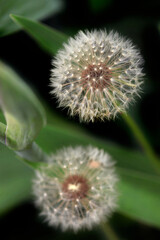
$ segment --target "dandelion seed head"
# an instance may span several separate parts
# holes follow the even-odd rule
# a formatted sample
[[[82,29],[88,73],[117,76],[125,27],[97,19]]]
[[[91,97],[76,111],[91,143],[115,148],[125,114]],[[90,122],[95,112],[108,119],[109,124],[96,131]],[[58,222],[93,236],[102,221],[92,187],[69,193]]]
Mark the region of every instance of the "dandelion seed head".
[[[130,102],[134,101],[136,94],[138,97],[141,90],[142,78],[144,74],[142,72],[142,58],[138,50],[133,45],[131,41],[122,37],[117,33],[112,31],[108,33],[105,31],[95,31],[90,32],[88,31],[84,32],[80,31],[75,37],[69,39],[68,44],[64,44],[64,48],[59,51],[52,63],[54,67],[52,70],[51,81],[51,85],[53,88],[52,92],[57,97],[60,107],[67,107],[71,115],[79,115],[80,121],[93,121],[97,119],[103,120],[113,118],[120,112],[125,112]]]
[[[117,192],[116,187],[117,177],[114,171],[114,163],[110,156],[102,150],[90,146],[88,147],[79,147],[74,148],[70,147],[62,149],[50,157],[47,166],[43,166],[40,170],[36,171],[36,177],[34,181],[34,186],[33,188],[36,199],[36,204],[41,208],[42,212],[41,214],[47,219],[50,225],[55,226],[60,226],[64,230],[71,229],[76,232],[80,229],[85,228],[91,229],[96,224],[98,224],[102,221],[106,220],[116,208],[117,196]],[[64,169],[64,163],[66,167]]]

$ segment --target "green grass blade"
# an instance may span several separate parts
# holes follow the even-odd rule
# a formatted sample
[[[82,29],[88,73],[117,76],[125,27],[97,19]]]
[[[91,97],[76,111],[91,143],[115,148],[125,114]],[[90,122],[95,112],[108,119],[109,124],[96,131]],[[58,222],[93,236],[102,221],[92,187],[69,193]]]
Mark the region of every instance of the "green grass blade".
[[[52,15],[60,11],[63,7],[63,1],[61,0],[26,0],[0,0],[0,20],[1,18],[0,25],[0,37],[10,34],[20,29],[20,26],[15,25],[11,20],[9,16],[9,14],[13,13],[14,14],[22,15],[29,18],[33,20],[39,20],[45,18],[50,15],[52,14]]]
[[[45,25],[35,21],[25,18],[24,17],[11,14],[10,16],[15,23],[19,25],[30,35],[34,38],[41,47],[51,55],[56,53],[58,49],[62,47],[63,43],[67,41],[68,38],[69,37],[64,34],[60,32]]]

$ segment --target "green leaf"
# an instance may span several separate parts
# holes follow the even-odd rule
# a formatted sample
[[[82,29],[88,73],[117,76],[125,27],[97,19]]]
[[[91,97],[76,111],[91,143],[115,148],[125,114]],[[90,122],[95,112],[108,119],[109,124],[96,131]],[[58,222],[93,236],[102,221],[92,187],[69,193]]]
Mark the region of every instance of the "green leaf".
[[[158,227],[160,227],[160,204],[159,206],[160,198],[160,176],[155,173],[147,158],[140,153],[120,147],[104,141],[89,136],[83,133],[76,131],[69,131],[62,128],[60,129],[50,126],[46,126],[41,132],[37,139],[37,143],[48,153],[55,152],[56,150],[65,146],[86,145],[91,144],[100,148],[102,148],[109,153],[116,161],[117,170],[119,175],[120,181],[118,185],[118,189],[120,194],[119,201],[119,208],[118,210],[120,213],[142,222]]]
[[[67,41],[68,38],[69,37],[64,34],[43,24],[40,23],[23,17],[11,14],[11,18],[26,31],[28,32],[28,34],[32,36],[44,50],[51,54],[55,54],[59,48],[61,48],[63,43]]]
[[[21,162],[16,159],[16,155],[10,150],[6,147],[0,143],[0,215],[4,214],[8,211],[22,202],[28,199],[29,199],[31,192],[31,177],[33,176],[33,172],[28,168]]]
[[[45,124],[45,115],[44,110],[42,106],[37,98],[31,90],[20,78],[14,71],[4,64],[5,63],[0,62],[0,91],[1,107],[5,117],[7,126],[5,134],[5,144],[9,147],[15,150],[21,150],[27,147],[35,138],[44,124]],[[1,135],[4,135],[3,131]]]
[[[0,0],[0,20],[1,18],[0,25],[0,36],[4,36],[18,30],[20,27],[15,25],[11,20],[8,15],[12,13],[15,14],[19,14],[34,20],[42,19],[52,14],[52,15],[56,13],[62,9],[63,7],[63,1],[61,0],[26,0]]]

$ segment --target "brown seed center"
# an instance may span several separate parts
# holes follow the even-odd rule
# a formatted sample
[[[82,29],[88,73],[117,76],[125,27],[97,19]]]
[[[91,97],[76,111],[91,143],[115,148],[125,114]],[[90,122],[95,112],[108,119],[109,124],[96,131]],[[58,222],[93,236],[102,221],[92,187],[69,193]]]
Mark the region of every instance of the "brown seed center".
[[[97,65],[88,65],[87,69],[83,70],[81,76],[81,83],[83,88],[90,89],[92,87],[93,90],[95,91],[97,89],[101,91],[106,87],[110,85],[111,74],[111,70],[108,67],[104,66],[106,65],[101,63]]]
[[[64,194],[65,194],[68,199],[80,199],[85,198],[89,190],[89,186],[87,180],[83,176],[79,175],[69,175],[65,180],[62,185],[62,190]]]

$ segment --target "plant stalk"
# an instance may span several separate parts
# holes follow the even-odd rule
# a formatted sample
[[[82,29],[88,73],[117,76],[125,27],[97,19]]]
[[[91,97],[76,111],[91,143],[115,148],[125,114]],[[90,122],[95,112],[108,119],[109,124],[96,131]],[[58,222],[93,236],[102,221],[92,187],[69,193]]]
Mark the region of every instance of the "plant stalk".
[[[155,170],[160,174],[160,161],[159,159],[152,148],[150,144],[145,137],[143,133],[139,127],[136,123],[131,116],[125,113],[122,113],[121,115],[124,120],[127,124],[131,130],[133,134],[141,146],[146,155],[151,162]]]
[[[119,240],[118,236],[116,234],[112,228],[109,223],[102,223],[101,225],[101,229],[106,237],[107,240]]]
[[[16,154],[23,159],[28,160],[34,162],[46,162],[46,161],[48,157],[48,156],[45,152],[44,153],[41,149],[34,141],[29,147],[23,150],[19,151],[15,151]]]

